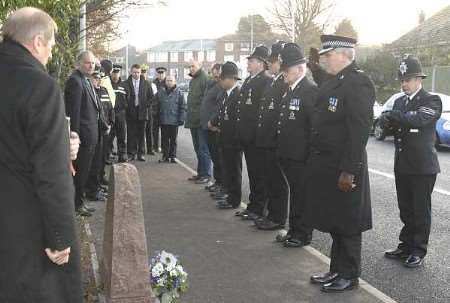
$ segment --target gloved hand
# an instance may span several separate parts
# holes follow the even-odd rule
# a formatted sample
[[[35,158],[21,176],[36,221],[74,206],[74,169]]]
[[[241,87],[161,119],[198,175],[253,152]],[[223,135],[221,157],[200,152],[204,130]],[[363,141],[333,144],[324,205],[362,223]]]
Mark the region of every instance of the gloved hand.
[[[307,67],[311,70],[315,70],[319,68],[319,63],[320,59],[319,50],[316,48],[310,48],[310,50]]]

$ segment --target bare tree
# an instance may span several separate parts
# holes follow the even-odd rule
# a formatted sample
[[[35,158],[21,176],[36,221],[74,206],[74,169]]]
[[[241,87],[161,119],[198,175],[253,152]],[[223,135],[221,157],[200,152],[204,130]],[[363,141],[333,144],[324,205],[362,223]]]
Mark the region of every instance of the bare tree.
[[[273,0],[273,7],[270,11],[273,17],[272,25],[279,30],[288,36],[293,37],[295,42],[305,46],[318,46],[320,35],[328,25],[334,3],[329,0]]]

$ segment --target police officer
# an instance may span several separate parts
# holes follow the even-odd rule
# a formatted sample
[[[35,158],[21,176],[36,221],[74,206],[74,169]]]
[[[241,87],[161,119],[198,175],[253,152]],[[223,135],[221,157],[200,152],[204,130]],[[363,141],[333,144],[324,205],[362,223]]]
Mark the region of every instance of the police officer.
[[[383,114],[382,119],[385,125],[393,130],[395,138],[395,159],[394,168],[398,203],[401,221],[404,225],[399,236],[400,243],[396,249],[385,252],[386,257],[401,260],[406,267],[413,268],[420,266],[427,252],[431,221],[431,196],[437,175],[440,171],[438,159],[435,147],[435,128],[442,111],[442,104],[439,96],[430,94],[422,88],[422,79],[426,77],[417,58],[407,55],[400,63],[398,75],[404,95],[396,100],[392,111]]]
[[[235,209],[240,206],[242,193],[241,189],[242,183],[242,152],[238,145],[236,134],[237,112],[238,103],[240,100],[240,89],[238,83],[240,79],[238,73],[238,68],[234,62],[226,62],[222,67],[220,77],[220,84],[224,91],[222,95],[218,113],[209,121],[208,126],[211,131],[219,131],[219,136],[218,141],[219,145],[222,150],[224,175],[225,186],[228,194],[224,200],[218,201],[217,206],[220,209]]]
[[[258,122],[256,130],[256,146],[264,158],[263,164],[266,172],[264,176],[265,180],[265,186],[267,190],[268,202],[267,206],[268,214],[260,220],[255,221],[257,228],[263,230],[274,230],[283,228],[286,222],[287,212],[287,200],[288,196],[287,185],[278,162],[276,153],[277,141],[277,124],[281,105],[280,103],[283,96],[287,90],[288,86],[280,70],[280,63],[279,56],[285,42],[280,41],[272,45],[271,52],[269,59],[269,69],[272,75],[272,80],[268,86],[262,100],[258,115]]]
[[[249,198],[250,202],[245,210],[237,212],[236,215],[241,217],[245,220],[255,220],[263,216],[266,200],[263,165],[264,159],[262,154],[257,152],[256,143],[256,129],[258,122],[258,113],[265,90],[271,79],[266,73],[269,51],[267,47],[261,45],[256,47],[252,54],[248,58],[248,64],[247,69],[250,74],[244,82],[241,88],[240,97],[237,107],[236,126],[238,142],[240,147],[244,153],[248,172],[250,188],[250,194]]]
[[[330,233],[333,240],[331,251],[331,261],[329,273],[311,276],[311,283],[322,284],[322,291],[329,292],[350,290],[357,286],[361,270],[361,252],[362,232],[372,228],[370,192],[366,148],[373,116],[373,106],[375,98],[375,89],[367,75],[358,68],[355,62],[355,39],[331,35],[321,35],[322,47],[320,54],[323,59],[326,71],[331,76],[319,78],[326,80],[322,82],[316,79],[319,86],[319,93],[312,118],[311,137],[311,151],[307,165],[306,192],[306,224],[321,231]]]
[[[156,89],[153,88],[155,94],[155,98],[152,103],[151,110],[152,119],[150,125],[151,127],[147,126],[147,145],[149,151],[158,152],[162,152],[159,145],[160,137],[160,115],[159,102],[156,92],[165,86],[165,81],[167,69],[164,67],[156,67],[156,77],[153,81],[153,83],[156,87]],[[148,135],[151,133],[151,136]]]
[[[115,114],[115,123],[113,129],[112,139],[113,141],[115,136],[117,139],[118,162],[127,162],[127,143],[126,132],[127,134],[126,119],[127,95],[120,76],[122,66],[114,63],[113,69],[111,75],[111,83],[116,95],[116,100],[114,108]]]

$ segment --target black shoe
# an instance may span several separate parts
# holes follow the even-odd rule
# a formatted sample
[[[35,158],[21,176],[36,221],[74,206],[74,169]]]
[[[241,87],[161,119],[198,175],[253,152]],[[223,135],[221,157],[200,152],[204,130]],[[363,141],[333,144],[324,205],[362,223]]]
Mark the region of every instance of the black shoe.
[[[228,198],[228,194],[220,193],[221,194],[214,195],[211,197],[215,200],[221,200],[226,199]]]
[[[214,182],[210,181],[205,187],[204,189],[208,191],[215,191],[215,190],[217,186],[218,185]]]
[[[284,243],[284,247],[291,248],[298,248],[306,246],[310,244],[312,242],[310,241],[306,241],[293,236],[288,239],[286,239]]]
[[[340,292],[347,291],[351,290],[355,288],[359,285],[359,280],[357,279],[346,279],[338,277],[337,278],[332,281],[332,282],[324,284],[321,289],[321,291],[326,292]]]
[[[201,178],[199,177],[201,176],[196,175],[194,175],[190,177],[189,176],[188,181],[196,181]]]
[[[202,177],[195,181],[195,184],[205,184],[209,182],[210,181],[210,177],[204,176],[206,177]]]
[[[325,284],[333,282],[338,276],[338,274],[337,273],[327,272],[328,273],[313,275],[310,279],[311,283],[316,284]]]
[[[259,219],[260,217],[260,216],[252,212],[248,212],[247,214],[242,215],[242,219],[245,220],[254,220],[252,221]]]
[[[243,210],[241,210],[235,213],[235,216],[242,217],[248,215],[249,212],[245,209]]]
[[[138,156],[137,160],[138,158],[138,161],[145,162],[146,160],[144,156],[143,155],[139,155],[141,156]]]
[[[276,223],[266,218],[263,218],[259,220],[255,220],[255,224],[257,228],[261,230],[272,231],[282,229],[284,228],[284,224]]]
[[[386,251],[384,254],[385,257],[391,259],[406,260],[409,256],[409,254],[402,250],[398,248],[397,249]]]
[[[123,156],[119,156],[118,161],[120,163],[124,163],[128,162],[128,157],[125,155],[121,155]]]
[[[129,154],[128,156],[128,160],[131,161],[133,161],[137,159],[137,156],[132,154]]]
[[[169,159],[165,158],[158,160],[159,163],[169,163]]]
[[[222,201],[217,203],[217,207],[220,209],[236,209],[237,207],[225,201]]]
[[[177,163],[175,158],[170,158],[170,163],[175,163],[176,164]]]
[[[413,255],[410,255],[404,262],[404,266],[408,268],[415,268],[419,267],[423,264],[423,260],[425,260],[421,257]]]

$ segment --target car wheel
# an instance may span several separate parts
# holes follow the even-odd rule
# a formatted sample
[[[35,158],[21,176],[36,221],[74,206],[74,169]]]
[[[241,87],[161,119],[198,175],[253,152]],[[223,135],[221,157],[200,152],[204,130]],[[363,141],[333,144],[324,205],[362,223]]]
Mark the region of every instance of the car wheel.
[[[375,139],[379,141],[383,141],[386,137],[384,129],[381,126],[379,121],[377,121],[375,122],[374,131],[374,135]]]

